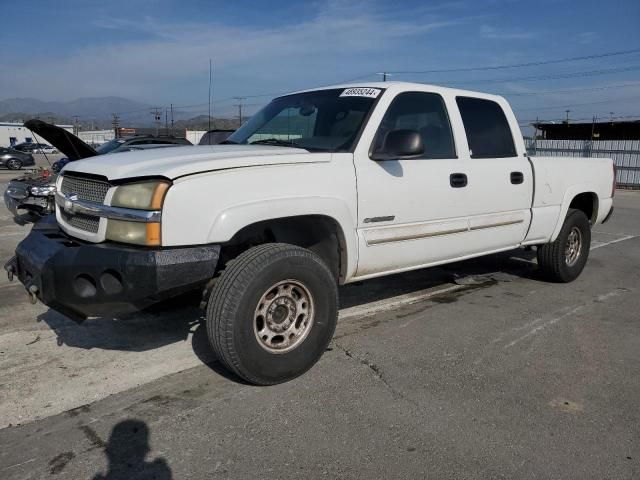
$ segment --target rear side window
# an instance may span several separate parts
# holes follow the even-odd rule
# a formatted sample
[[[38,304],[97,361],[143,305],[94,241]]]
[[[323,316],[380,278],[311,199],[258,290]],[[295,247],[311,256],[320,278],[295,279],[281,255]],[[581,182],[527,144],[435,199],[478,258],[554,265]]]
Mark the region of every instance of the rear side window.
[[[516,156],[516,152],[512,134],[505,115],[499,104],[490,100],[468,97],[457,97],[456,101],[460,111],[469,144],[471,158],[503,158]]]

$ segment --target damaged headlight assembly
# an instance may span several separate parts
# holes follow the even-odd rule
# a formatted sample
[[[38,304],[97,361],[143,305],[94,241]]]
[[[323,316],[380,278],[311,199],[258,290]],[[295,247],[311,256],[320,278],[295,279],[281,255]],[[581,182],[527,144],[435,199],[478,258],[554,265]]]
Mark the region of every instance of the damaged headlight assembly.
[[[155,180],[121,185],[116,188],[110,203],[112,207],[123,208],[160,213],[165,196],[170,186],[169,182]],[[110,218],[107,224],[106,239],[118,242],[148,246],[161,246],[161,221],[149,221],[133,217],[129,219],[120,219]]]

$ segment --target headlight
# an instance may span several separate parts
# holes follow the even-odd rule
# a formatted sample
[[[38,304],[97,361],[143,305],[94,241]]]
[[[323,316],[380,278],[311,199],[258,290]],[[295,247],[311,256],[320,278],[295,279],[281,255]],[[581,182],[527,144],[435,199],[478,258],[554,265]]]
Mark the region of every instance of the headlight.
[[[148,181],[147,182],[127,184],[117,187],[111,201],[112,206],[137,209],[152,210],[157,210],[161,209],[164,197],[170,185],[167,181]]]
[[[161,242],[161,224],[156,222],[152,223],[126,221],[109,219],[107,224],[106,237],[108,240],[146,246],[160,246]]]
[[[34,196],[51,196],[55,194],[56,188],[55,186],[51,185],[47,186],[34,186],[29,188],[29,193]]]
[[[142,210],[160,210],[170,183],[163,181],[148,181],[117,186],[111,201],[111,206]],[[148,246],[161,246],[161,224],[157,222],[143,222],[109,219],[107,223],[106,239],[119,242]]]

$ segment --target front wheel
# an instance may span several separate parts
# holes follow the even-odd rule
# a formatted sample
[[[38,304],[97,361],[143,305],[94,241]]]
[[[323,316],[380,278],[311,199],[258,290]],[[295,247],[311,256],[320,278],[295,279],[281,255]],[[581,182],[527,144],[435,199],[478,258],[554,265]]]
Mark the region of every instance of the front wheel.
[[[589,255],[591,236],[590,222],[584,212],[574,209],[569,209],[561,230],[555,241],[538,248],[537,256],[539,267],[544,277],[555,282],[567,283],[576,279],[583,270]]]
[[[230,370],[246,381],[259,385],[272,385],[290,380],[304,373],[318,361],[332,338],[337,320],[338,299],[336,282],[330,270],[318,256],[309,250],[286,244],[265,244],[249,249],[230,262],[212,289],[206,312],[206,324],[209,341],[219,360]]]
[[[22,168],[22,163],[20,160],[11,158],[13,159],[8,160],[6,164],[8,168],[9,169],[14,170],[18,170]]]

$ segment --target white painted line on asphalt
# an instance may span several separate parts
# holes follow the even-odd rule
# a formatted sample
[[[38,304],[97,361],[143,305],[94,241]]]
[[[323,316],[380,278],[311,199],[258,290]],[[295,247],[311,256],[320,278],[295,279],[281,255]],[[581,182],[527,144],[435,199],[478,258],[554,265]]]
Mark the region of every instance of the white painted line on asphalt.
[[[620,237],[620,236],[624,236],[624,234],[616,233],[605,232],[603,231],[592,230],[592,233],[606,235]]]
[[[455,291],[464,288],[465,286],[456,284],[437,289],[431,288],[405,294],[373,302],[367,304],[350,307],[340,310],[339,315],[339,321],[355,317],[361,317],[368,316],[385,311],[392,310],[398,307],[422,301],[441,294]]]
[[[601,303],[610,298],[617,296],[626,290],[615,289],[615,290],[598,296],[592,301],[586,304],[582,304],[572,308],[568,307],[563,308],[558,311],[554,312],[555,314],[562,313],[559,315],[554,317],[549,320],[538,325],[533,328],[528,332],[505,345],[504,348],[506,349],[510,348],[524,340],[538,333],[544,329],[555,324],[564,319],[592,306],[597,303]],[[543,318],[539,318],[525,325],[530,326],[540,322]]]
[[[624,241],[638,237],[638,235],[629,235],[624,237],[607,242],[601,243],[597,245],[591,247],[591,250],[593,250],[606,246]]]
[[[8,470],[12,468],[18,467],[26,464],[34,462],[36,459],[37,458],[33,458],[26,461],[16,464],[6,467],[2,470]]]

